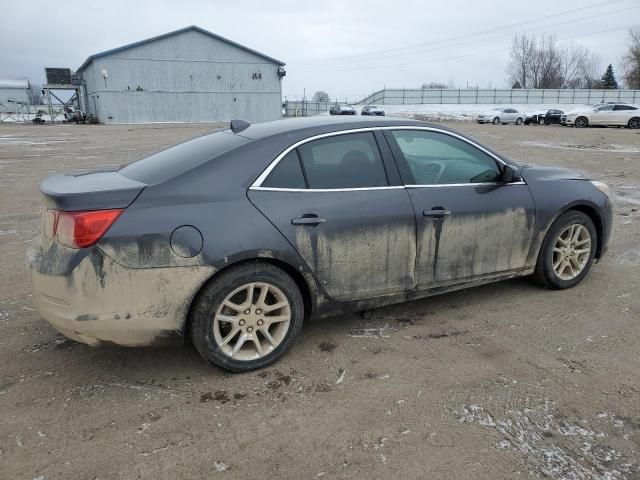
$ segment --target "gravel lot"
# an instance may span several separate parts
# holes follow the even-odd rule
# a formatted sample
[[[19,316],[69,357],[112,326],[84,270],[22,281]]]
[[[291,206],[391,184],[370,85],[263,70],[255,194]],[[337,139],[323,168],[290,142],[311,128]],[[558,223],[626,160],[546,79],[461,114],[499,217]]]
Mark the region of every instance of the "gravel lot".
[[[306,325],[299,341],[281,362],[263,371],[235,376],[205,365],[191,346],[175,349],[95,349],[64,339],[41,319],[33,307],[23,265],[26,246],[39,227],[37,183],[52,172],[120,164],[211,129],[213,125],[82,126],[0,125],[0,478],[50,479],[209,478],[464,478],[640,478],[640,144],[640,132],[626,129],[587,129],[451,124],[516,159],[578,168],[609,183],[616,195],[615,228],[609,253],[581,286],[562,292],[548,292],[521,279]]]

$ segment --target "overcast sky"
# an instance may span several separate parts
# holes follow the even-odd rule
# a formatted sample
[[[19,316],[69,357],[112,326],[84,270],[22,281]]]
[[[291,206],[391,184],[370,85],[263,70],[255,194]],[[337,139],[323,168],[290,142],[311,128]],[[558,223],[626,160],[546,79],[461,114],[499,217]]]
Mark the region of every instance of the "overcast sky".
[[[35,83],[44,83],[44,66],[68,67],[74,70],[91,54],[194,24],[286,62],[287,75],[283,84],[283,94],[291,98],[301,97],[305,88],[308,96],[318,89],[326,90],[332,97],[357,99],[384,87],[415,88],[426,82],[452,83],[456,87],[476,86],[498,88],[508,86],[505,70],[509,56],[509,46],[514,33],[555,33],[562,42],[581,43],[600,56],[603,70],[611,62],[620,78],[620,61],[626,45],[626,28],[640,24],[640,0],[581,0],[577,2],[492,0],[451,0],[443,1],[407,0],[269,0],[218,1],[214,0],[65,0],[53,3],[37,0],[2,0],[0,20],[0,74],[26,75]]]

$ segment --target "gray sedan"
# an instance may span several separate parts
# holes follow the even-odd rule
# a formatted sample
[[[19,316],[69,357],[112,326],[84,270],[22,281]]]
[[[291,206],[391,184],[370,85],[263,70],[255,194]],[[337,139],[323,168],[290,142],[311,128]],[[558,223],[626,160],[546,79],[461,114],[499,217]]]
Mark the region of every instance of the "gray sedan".
[[[545,287],[562,290],[580,283],[607,249],[612,217],[608,186],[567,169],[520,164],[456,131],[424,122],[377,117],[350,119],[317,117],[256,124],[234,121],[230,130],[207,134],[114,170],[52,176],[42,183],[42,231],[26,255],[35,304],[42,316],[67,337],[92,345],[111,344],[130,346],[180,344],[188,334],[201,355],[213,364],[232,371],[245,371],[270,365],[289,349],[306,320],[377,307],[513,277],[529,276]]]

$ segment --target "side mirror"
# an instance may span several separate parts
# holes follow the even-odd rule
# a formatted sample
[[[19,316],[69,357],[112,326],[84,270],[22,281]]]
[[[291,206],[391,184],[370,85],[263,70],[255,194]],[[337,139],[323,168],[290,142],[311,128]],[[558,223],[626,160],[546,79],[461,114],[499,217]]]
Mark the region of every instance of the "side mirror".
[[[509,165],[505,165],[502,170],[500,177],[500,181],[506,183],[511,183],[520,180],[520,177],[517,170],[513,166]]]

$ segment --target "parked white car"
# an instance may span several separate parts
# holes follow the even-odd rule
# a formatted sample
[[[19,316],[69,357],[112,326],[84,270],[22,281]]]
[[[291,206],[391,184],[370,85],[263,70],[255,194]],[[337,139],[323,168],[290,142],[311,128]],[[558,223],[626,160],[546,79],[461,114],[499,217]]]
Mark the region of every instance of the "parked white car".
[[[636,129],[640,128],[640,110],[637,106],[628,104],[616,103],[614,104],[604,104],[581,109],[573,110],[562,116],[561,124],[569,126],[574,126],[577,128],[582,128],[590,126],[623,126]]]
[[[478,123],[486,123],[501,124],[514,123],[517,125],[521,125],[526,117],[525,113],[519,112],[515,108],[505,107],[503,108],[496,108],[484,113],[478,115],[477,119]]]

